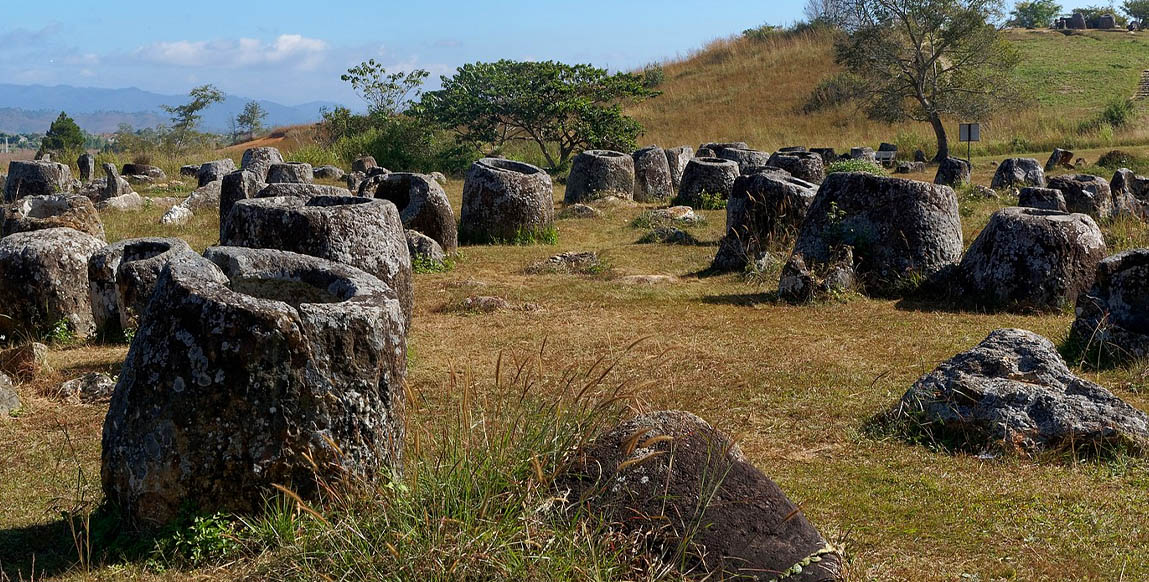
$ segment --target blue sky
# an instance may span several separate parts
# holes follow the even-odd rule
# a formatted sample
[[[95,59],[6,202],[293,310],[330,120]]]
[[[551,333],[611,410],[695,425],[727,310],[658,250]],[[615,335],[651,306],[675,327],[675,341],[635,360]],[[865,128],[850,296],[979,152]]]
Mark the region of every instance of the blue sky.
[[[725,0],[717,4],[688,0],[538,0],[342,1],[257,0],[239,1],[200,0],[196,2],[57,0],[46,5],[35,2],[7,2],[0,26],[0,82],[20,84],[64,84],[113,88],[134,87],[164,93],[184,93],[197,84],[212,83],[229,93],[291,104],[320,100],[357,104],[357,99],[338,77],[346,68],[371,57],[392,69],[426,68],[435,79],[466,62],[504,58],[588,62],[613,69],[627,69],[689,52],[711,41],[763,23],[784,24],[800,19],[805,0]],[[1062,2],[1068,8],[1090,2]]]

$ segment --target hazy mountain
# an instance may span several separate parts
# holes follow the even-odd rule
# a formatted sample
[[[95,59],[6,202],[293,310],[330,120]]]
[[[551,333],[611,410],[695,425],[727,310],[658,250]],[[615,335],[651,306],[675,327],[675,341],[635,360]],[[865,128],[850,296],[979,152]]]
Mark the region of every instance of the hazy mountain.
[[[168,115],[160,109],[160,105],[178,105],[187,101],[186,95],[164,95],[134,88],[108,89],[67,86],[17,85],[0,83],[0,132],[44,132],[61,111],[67,112],[85,130],[91,133],[103,133],[115,131],[120,123],[128,123],[136,128],[151,127],[168,121]],[[264,123],[268,126],[292,125],[313,122],[319,119],[321,108],[337,106],[335,102],[311,102],[293,106],[288,106],[265,100],[257,100],[269,114]],[[229,130],[229,119],[240,112],[249,99],[228,94],[224,102],[211,107],[204,112],[201,130],[223,132]]]

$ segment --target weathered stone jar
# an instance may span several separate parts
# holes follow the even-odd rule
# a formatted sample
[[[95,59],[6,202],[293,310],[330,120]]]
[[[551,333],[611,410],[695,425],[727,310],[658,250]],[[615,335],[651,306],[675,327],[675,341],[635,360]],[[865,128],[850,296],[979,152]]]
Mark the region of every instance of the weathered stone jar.
[[[1077,316],[1072,328],[1071,338],[1089,354],[1103,354],[1115,364],[1120,365],[1149,357],[1149,249],[1133,249],[1104,259],[1098,266],[1094,283],[1090,290],[1078,297],[1076,308]]]
[[[364,193],[369,196],[392,202],[398,208],[404,228],[417,231],[434,239],[448,255],[456,252],[458,243],[457,226],[454,213],[444,189],[428,175],[409,173],[388,173],[373,178],[371,191]]]
[[[138,325],[138,316],[145,308],[161,271],[166,264],[179,255],[193,253],[191,247],[180,238],[135,238],[122,240],[107,246],[92,255],[88,262],[88,274],[93,316],[97,331],[106,335],[129,329],[135,329]]]
[[[47,161],[12,161],[9,165],[9,169],[5,184],[4,201],[10,202],[26,196],[48,195],[61,193],[69,190],[72,180],[71,170],[68,165]]]
[[[154,527],[171,521],[187,503],[202,511],[257,512],[276,484],[287,487],[308,499],[313,498],[321,481],[335,482],[348,475],[369,478],[402,468],[406,326],[397,297],[383,282],[355,268],[312,257],[272,250],[217,247],[206,252],[207,259],[188,254],[172,262],[162,273],[125,362],[104,424],[101,478],[105,495],[134,524]]]
[[[273,147],[258,147],[245,150],[242,157],[240,169],[246,170],[254,174],[260,182],[268,182],[268,175],[271,165],[284,162],[283,158],[279,150]]]
[[[554,213],[553,186],[550,178],[544,170],[529,164],[498,158],[484,158],[472,164],[465,177],[459,229],[459,240],[471,243],[533,241],[540,235],[553,229]]]
[[[103,240],[65,226],[12,234],[0,240],[0,304],[6,317],[0,317],[0,333],[7,335],[22,333],[39,336],[63,321],[78,337],[86,337],[95,330],[89,294],[88,263],[91,256],[106,245]]]
[[[574,158],[567,182],[564,203],[569,204],[581,203],[609,196],[632,200],[635,182],[635,169],[633,159],[628,155],[621,152],[606,150],[588,150],[579,154]]]
[[[266,182],[271,183],[291,183],[308,184],[314,181],[313,169],[310,164],[299,162],[289,162],[287,163],[274,163],[269,166]]]
[[[669,162],[672,155],[656,146],[650,146],[633,152],[632,156],[635,174],[633,200],[640,202],[658,202],[668,200],[673,194],[673,178]]]
[[[15,233],[59,227],[66,227],[81,231],[101,239],[105,239],[105,232],[100,216],[91,200],[85,196],[61,194],[24,197],[2,208],[2,225],[0,231],[5,236]]]
[[[279,196],[238,201],[233,207],[221,237],[221,245],[242,247],[278,249],[327,259],[356,267],[380,279],[396,292],[408,322],[413,308],[413,277],[411,260],[402,223],[395,205],[388,201],[346,196],[317,196],[313,197]]]
[[[704,194],[724,200],[729,197],[736,179],[741,173],[737,162],[719,158],[694,158],[689,161],[684,171],[676,202],[677,204],[691,206],[697,208],[702,205],[702,199]]]

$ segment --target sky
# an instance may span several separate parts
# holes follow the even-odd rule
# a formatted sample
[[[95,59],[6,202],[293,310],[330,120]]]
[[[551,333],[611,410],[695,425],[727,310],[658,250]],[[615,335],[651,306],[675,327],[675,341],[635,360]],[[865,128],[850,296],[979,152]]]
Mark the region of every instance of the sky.
[[[230,94],[294,105],[317,100],[359,105],[358,97],[338,77],[349,67],[372,57],[390,70],[427,69],[434,81],[463,63],[501,59],[586,62],[614,70],[626,70],[685,54],[712,41],[764,23],[787,24],[800,19],[805,0],[725,0],[717,4],[688,0],[374,0],[269,0],[176,2],[163,0],[114,0],[110,2],[55,0],[47,6],[34,2],[7,2],[0,25],[0,83],[66,85],[114,88],[133,87],[166,94],[183,94],[196,85],[211,83]],[[1067,9],[1096,2],[1061,2]]]

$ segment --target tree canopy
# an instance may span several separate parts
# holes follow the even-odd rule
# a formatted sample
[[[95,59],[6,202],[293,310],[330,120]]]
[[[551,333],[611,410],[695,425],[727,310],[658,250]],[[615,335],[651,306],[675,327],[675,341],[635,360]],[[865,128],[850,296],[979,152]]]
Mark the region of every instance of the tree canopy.
[[[339,78],[349,83],[356,92],[368,105],[369,113],[390,117],[398,114],[405,110],[408,104],[419,97],[424,81],[430,74],[424,69],[415,69],[409,72],[401,72],[388,73],[383,66],[371,59],[349,69]]]
[[[945,118],[957,118],[962,121],[984,120],[994,108],[1018,99],[1011,73],[1019,61],[1017,52],[991,22],[1000,21],[1001,0],[852,0],[853,28],[836,45],[836,59],[861,81],[860,91],[870,117],[887,122],[911,120],[931,123],[937,140],[937,160],[949,157],[949,146],[945,124]]]
[[[53,121],[41,143],[41,148],[45,150],[74,150],[82,148],[85,143],[85,136],[83,132],[73,119],[68,116],[65,112],[61,112],[57,119]]]
[[[1149,0],[1125,0],[1122,6],[1122,9],[1128,17],[1142,24],[1149,22]]]
[[[1049,27],[1054,19],[1062,13],[1063,7],[1053,0],[1034,0],[1032,1],[1020,1],[1016,3],[1007,24],[1011,26],[1032,29]]]
[[[249,101],[245,106],[241,113],[236,116],[235,123],[239,131],[247,135],[250,140],[257,133],[263,129],[263,122],[268,115],[267,111],[256,101]]]
[[[535,62],[502,60],[492,63],[471,63],[458,68],[455,76],[442,78],[442,89],[425,94],[418,108],[420,114],[456,132],[459,142],[481,147],[489,143],[497,147],[512,142],[527,142],[536,145],[552,170],[564,166],[573,154],[586,148],[633,149],[642,129],[640,124],[622,112],[622,103],[641,101],[659,94],[645,86],[641,76],[625,73],[612,74],[587,64],[570,65],[553,61]]]
[[[172,125],[172,136],[173,145],[178,149],[182,148],[196,129],[202,117],[202,112],[208,107],[224,100],[224,94],[212,85],[206,84],[192,89],[189,93],[190,101],[184,105],[176,106],[162,106],[162,109],[171,115]]]

